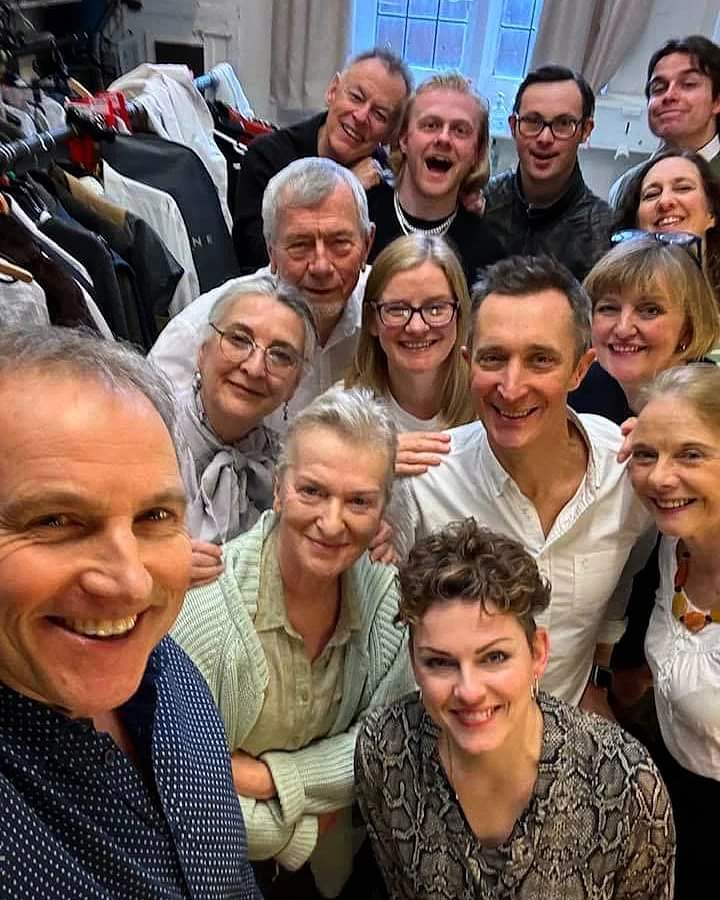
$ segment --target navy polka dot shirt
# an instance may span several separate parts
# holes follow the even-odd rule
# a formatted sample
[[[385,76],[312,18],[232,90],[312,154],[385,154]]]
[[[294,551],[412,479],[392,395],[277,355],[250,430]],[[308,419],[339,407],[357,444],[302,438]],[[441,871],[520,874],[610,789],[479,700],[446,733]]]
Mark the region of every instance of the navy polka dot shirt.
[[[246,838],[239,805],[233,789],[224,730],[206,684],[186,655],[167,637],[154,650],[137,694],[119,711],[139,753],[140,767],[130,761],[107,734],[97,733],[89,721],[69,718],[0,684],[0,896],[5,900],[176,900],[183,897],[193,900],[261,900],[247,857]]]

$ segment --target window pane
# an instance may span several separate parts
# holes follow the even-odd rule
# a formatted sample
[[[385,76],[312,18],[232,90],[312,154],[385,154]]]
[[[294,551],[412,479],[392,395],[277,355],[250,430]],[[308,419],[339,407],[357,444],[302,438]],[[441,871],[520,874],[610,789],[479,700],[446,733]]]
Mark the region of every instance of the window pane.
[[[435,18],[437,16],[439,0],[409,0],[409,8],[408,12],[410,16],[427,17]]]
[[[436,25],[434,21],[408,20],[407,44],[405,58],[407,63],[412,66],[432,67]]]
[[[441,0],[440,7],[440,17],[457,21],[468,21],[471,8],[475,0]]]
[[[450,23],[440,22],[438,26],[435,56],[435,66],[457,68],[461,65],[466,27],[458,23]]]
[[[407,11],[407,0],[378,0],[377,9],[378,14],[396,14],[405,15]]]
[[[382,47],[389,46],[398,55],[402,57],[404,53],[405,19],[385,16],[378,16],[376,31],[376,44]]]
[[[534,0],[505,0],[503,10],[501,21],[501,25],[510,25],[521,26],[529,28],[531,24],[534,4]]]
[[[518,78],[522,78],[524,69],[526,53],[529,36],[529,31],[501,29],[494,71],[496,75]]]

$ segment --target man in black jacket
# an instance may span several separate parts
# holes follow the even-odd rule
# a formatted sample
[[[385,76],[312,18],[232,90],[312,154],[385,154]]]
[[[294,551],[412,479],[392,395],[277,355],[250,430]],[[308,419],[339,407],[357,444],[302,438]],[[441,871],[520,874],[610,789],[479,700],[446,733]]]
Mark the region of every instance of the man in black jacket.
[[[237,182],[233,214],[233,239],[242,273],[253,272],[269,262],[263,233],[261,212],[262,196],[270,178],[296,159],[314,156],[327,157],[352,169],[366,189],[379,182],[381,166],[373,157],[379,146],[389,141],[399,125],[412,84],[411,76],[404,63],[389,50],[377,47],[353,58],[344,70],[333,77],[326,92],[327,111],[293,126],[263,136],[252,142],[244,158]]]
[[[528,255],[549,254],[564,263],[581,281],[592,266],[609,248],[611,212],[607,203],[595,195],[584,182],[577,159],[578,148],[592,133],[595,97],[583,76],[561,66],[544,66],[528,74],[519,87],[509,121],[518,154],[518,168],[493,176],[486,189],[486,222],[493,228],[507,255],[521,254]]]

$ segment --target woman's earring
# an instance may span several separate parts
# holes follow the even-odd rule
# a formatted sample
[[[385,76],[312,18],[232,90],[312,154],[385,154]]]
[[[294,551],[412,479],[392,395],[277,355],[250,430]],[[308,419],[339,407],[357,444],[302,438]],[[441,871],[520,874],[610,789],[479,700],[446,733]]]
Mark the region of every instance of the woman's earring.
[[[538,696],[539,684],[539,680],[536,675],[533,679],[530,689],[530,696],[532,701],[536,703]]]
[[[684,342],[682,342],[678,347],[679,352],[684,352],[687,350],[688,344]]]
[[[192,385],[195,391],[199,391],[202,386],[202,376],[200,370],[195,370],[192,381]]]
[[[285,401],[283,409],[283,421],[286,422],[288,421],[288,401]]]

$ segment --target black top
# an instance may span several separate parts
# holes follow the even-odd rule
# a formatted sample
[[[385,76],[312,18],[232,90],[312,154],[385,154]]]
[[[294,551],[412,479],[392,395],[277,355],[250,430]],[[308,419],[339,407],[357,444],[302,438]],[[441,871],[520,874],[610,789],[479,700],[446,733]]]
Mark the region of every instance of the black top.
[[[555,257],[569,268],[576,278],[582,280],[594,264],[610,247],[612,211],[606,202],[592,193],[583,180],[579,165],[576,165],[566,190],[555,202],[546,206],[535,206],[527,201],[523,193],[519,170],[501,173],[491,179],[485,191],[486,199],[485,219],[496,235],[504,249],[504,256],[548,254]]]
[[[617,380],[606,371],[598,362],[594,362],[590,367],[584,379],[577,389],[571,392],[568,397],[568,405],[577,413],[588,413],[602,416],[620,425],[628,418],[635,415],[629,406],[624,392]]]
[[[207,685],[184,652],[167,637],[154,649],[137,693],[118,710],[138,753],[139,765],[132,763],[108,734],[96,731],[89,720],[73,719],[0,683],[0,894],[4,900],[23,900],[61,897],[65,900],[139,900],[260,900],[249,862],[241,812],[233,786],[225,734]]]
[[[478,271],[506,256],[502,246],[484,218],[469,211],[460,205],[456,217],[444,237],[457,253],[462,263],[469,287],[477,280]],[[403,233],[395,212],[393,199],[394,189],[386,183],[382,182],[367,193],[371,221],[375,223],[376,229],[374,241],[368,258],[371,263],[384,248]],[[444,220],[434,221],[421,220],[406,213],[406,217],[411,226],[430,229]]]
[[[318,134],[327,117],[327,111],[293,126],[263,135],[252,141],[243,159],[236,185],[233,209],[233,240],[241,274],[251,273],[268,264],[269,260],[262,229],[262,200],[265,189],[270,179],[294,160],[318,155]]]

